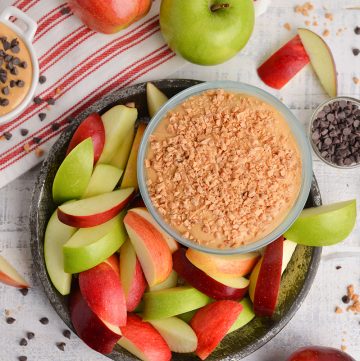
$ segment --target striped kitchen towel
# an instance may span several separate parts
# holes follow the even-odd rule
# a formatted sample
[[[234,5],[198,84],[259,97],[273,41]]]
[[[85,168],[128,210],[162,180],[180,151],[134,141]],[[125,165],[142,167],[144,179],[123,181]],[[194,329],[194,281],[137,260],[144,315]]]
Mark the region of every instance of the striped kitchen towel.
[[[169,50],[161,36],[158,19],[160,0],[154,1],[152,8],[148,15],[128,28],[114,35],[105,35],[94,32],[82,24],[79,19],[72,14],[66,2],[61,0],[1,0],[0,11],[6,5],[14,5],[38,22],[38,29],[34,39],[34,45],[39,59],[40,73],[46,77],[46,83],[38,85],[35,95],[45,99],[54,98],[55,104],[50,106],[45,102],[41,104],[32,103],[21,115],[11,122],[0,126],[0,188],[27,171],[42,160],[59,135],[69,123],[68,118],[79,114],[90,105],[108,93],[136,82],[166,77],[186,62]],[[46,114],[46,119],[40,120],[39,113]]]

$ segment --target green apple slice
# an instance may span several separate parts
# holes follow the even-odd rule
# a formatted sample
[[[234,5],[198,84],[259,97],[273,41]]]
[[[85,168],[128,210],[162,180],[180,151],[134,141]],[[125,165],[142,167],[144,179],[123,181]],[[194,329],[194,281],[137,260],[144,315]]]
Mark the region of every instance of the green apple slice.
[[[162,282],[153,286],[149,286],[149,290],[151,291],[155,291],[167,289],[175,287],[177,285],[178,277],[177,273],[173,270],[172,271],[168,277]]]
[[[72,274],[81,272],[89,269],[99,264],[105,260],[118,250],[122,244],[126,241],[127,236],[123,221],[125,213],[124,211],[109,221],[98,226],[87,228],[81,228],[75,233],[63,247],[64,259],[64,267],[65,271]]]
[[[105,164],[98,164],[95,168],[91,177],[89,183],[85,192],[82,198],[90,197],[113,191],[115,187],[119,181],[123,172],[123,170],[113,166]]]
[[[138,113],[136,108],[132,108],[121,105],[117,105],[111,109],[101,116],[104,124],[105,130],[105,142],[104,146],[103,151],[98,162],[108,164],[113,159],[114,155],[124,141],[126,137],[134,126]]]
[[[73,235],[76,232],[77,228],[68,226],[59,221],[56,210],[52,215],[48,223],[45,234],[44,247],[44,255],[46,268],[50,278],[54,286],[62,295],[66,295],[70,293],[72,275],[64,271],[64,259],[62,250],[64,245]]]
[[[135,128],[133,127],[126,136],[123,142],[118,149],[110,162],[111,165],[116,167],[120,169],[125,169],[126,166],[128,161],[133,142],[135,134]]]
[[[144,309],[143,316],[144,320],[154,320],[166,318],[178,315],[192,310],[197,309],[210,303],[211,299],[193,287],[187,286],[177,287],[164,290],[150,292],[144,293]]]
[[[60,166],[55,176],[52,190],[54,202],[60,204],[69,200],[81,198],[85,191],[90,180],[93,168],[94,158],[94,150],[93,143],[91,138],[88,138],[76,146],[66,157]]]
[[[148,82],[146,86],[147,101],[148,109],[148,110],[150,117],[153,117],[163,104],[167,102],[168,100],[167,96],[162,92],[153,84],[149,82]]]
[[[240,328],[244,326],[252,320],[255,316],[255,314],[253,310],[253,306],[251,302],[248,298],[244,298],[240,303],[243,307],[242,311],[235,322],[232,326],[227,333],[228,334],[239,329]]]
[[[195,333],[192,329],[187,323],[180,319],[175,317],[169,317],[169,318],[158,320],[153,320],[149,321],[153,326],[160,334],[164,339],[172,352],[183,353],[187,353],[194,352],[197,347],[197,337]]]
[[[284,236],[299,244],[311,246],[329,246],[343,241],[351,232],[354,227],[356,220],[356,200],[351,200],[318,207],[304,209],[300,215],[290,228],[285,232]]]

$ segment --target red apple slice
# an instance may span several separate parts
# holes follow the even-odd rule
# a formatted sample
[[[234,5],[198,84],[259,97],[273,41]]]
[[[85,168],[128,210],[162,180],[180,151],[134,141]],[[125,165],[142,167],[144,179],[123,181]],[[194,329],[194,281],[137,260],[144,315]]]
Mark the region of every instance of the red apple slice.
[[[290,356],[286,361],[357,361],[349,355],[341,351],[334,348],[317,346],[310,346],[304,347],[299,349]]]
[[[121,282],[123,286],[124,291],[126,300],[126,306],[128,311],[130,312],[135,310],[139,304],[147,286],[147,285],[139,260],[137,259],[135,251],[130,241],[127,240],[120,249],[120,276]]]
[[[0,255],[0,282],[4,283],[11,286],[19,288],[29,288],[29,285],[24,279],[16,270],[5,258]]]
[[[238,300],[244,297],[247,292],[249,283],[247,279],[239,277],[235,279],[237,282],[236,287],[230,286],[231,281],[228,281],[228,285],[221,282],[226,282],[226,278],[222,281],[214,279],[198,268],[193,265],[186,257],[186,249],[181,248],[173,254],[173,265],[174,269],[178,274],[181,277],[187,282],[198,290],[212,298],[219,300],[223,299]],[[235,280],[230,278],[229,280]]]
[[[243,308],[241,304],[237,302],[229,300],[224,300],[222,301],[217,301],[206,306],[197,311],[190,323],[198,338],[198,345],[196,351],[197,356],[204,360],[209,356],[222,340],[237,319]]]
[[[150,323],[142,321],[139,316],[132,314],[128,314],[128,320],[126,326],[122,327],[121,326],[122,336],[118,343],[118,344],[139,358],[144,361],[167,361],[171,360],[172,355],[169,347],[163,338],[155,328]]]
[[[130,201],[133,194],[133,188],[128,188],[124,189],[118,190],[92,197],[61,205],[58,209],[58,217],[60,221],[70,226],[81,228],[93,227],[106,222],[118,214],[127,204]]]
[[[90,137],[92,138],[94,149],[94,164],[99,159],[103,149],[105,142],[105,129],[100,115],[96,113],[92,113],[81,123],[73,135],[70,142],[67,151],[66,155],[79,144],[84,140]]]
[[[162,282],[168,277],[172,270],[172,257],[170,249],[163,236],[150,222],[140,215],[132,210],[129,210],[124,219],[124,223],[130,239],[141,265],[149,286],[153,286]]]
[[[121,331],[119,327],[110,324],[102,320],[91,310],[81,294],[80,290],[76,289],[70,296],[70,301],[69,305],[71,320],[78,335],[87,345],[98,352],[105,354],[111,353],[116,343],[121,338]]]
[[[297,35],[277,51],[258,68],[257,72],[262,81],[269,86],[276,89],[280,89],[285,85],[301,70],[311,61],[300,39],[299,35]]]
[[[79,273],[79,285],[83,297],[92,311],[101,319],[115,326],[124,326],[126,322],[127,313],[125,295],[120,282],[120,274],[109,263],[104,262],[91,269],[83,272]],[[116,256],[112,256],[115,260],[117,262]]]

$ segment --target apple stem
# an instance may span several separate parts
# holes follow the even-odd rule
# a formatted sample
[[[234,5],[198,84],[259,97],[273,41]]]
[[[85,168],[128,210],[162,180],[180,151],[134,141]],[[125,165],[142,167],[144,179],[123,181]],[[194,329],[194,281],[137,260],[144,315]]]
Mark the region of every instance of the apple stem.
[[[227,8],[231,5],[227,3],[219,3],[217,4],[213,4],[210,8],[211,11],[214,12],[221,9]]]

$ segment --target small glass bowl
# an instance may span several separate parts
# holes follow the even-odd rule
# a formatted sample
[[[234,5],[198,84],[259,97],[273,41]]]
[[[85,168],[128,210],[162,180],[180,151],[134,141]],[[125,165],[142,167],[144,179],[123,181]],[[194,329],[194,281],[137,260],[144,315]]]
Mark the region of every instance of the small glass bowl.
[[[360,108],[360,100],[350,97],[342,96],[338,96],[340,97],[335,97],[325,101],[317,107],[312,116],[310,122],[308,131],[309,135],[309,137],[312,148],[319,159],[328,165],[339,169],[351,169],[356,168],[360,166],[360,163],[349,165],[350,166],[345,165],[341,166],[331,162],[324,158],[321,154],[315,143],[312,138],[312,130],[313,124],[318,114],[326,105],[330,105],[336,101],[340,101],[342,100],[349,101],[355,104]]]
[[[311,148],[307,135],[302,125],[293,114],[283,103],[273,96],[266,92],[256,87],[241,83],[229,81],[219,81],[198,84],[183,91],[176,95],[167,102],[161,108],[152,119],[147,127],[141,142],[139,150],[137,168],[138,180],[140,192],[147,208],[159,225],[169,234],[180,243],[187,247],[195,249],[204,252],[220,255],[227,255],[247,253],[258,250],[276,239],[283,234],[289,228],[299,215],[303,209],[309,194],[313,174]],[[277,227],[269,234],[260,240],[235,248],[221,249],[206,247],[185,238],[167,223],[166,223],[153,205],[147,189],[144,161],[148,150],[149,138],[165,115],[172,109],[183,102],[190,97],[208,90],[221,88],[225,90],[252,96],[256,97],[273,106],[284,118],[287,122],[297,142],[302,161],[302,178],[301,187],[298,198],[286,217],[281,224]]]

